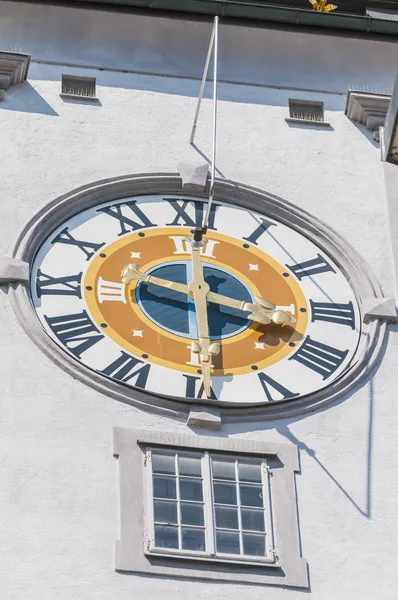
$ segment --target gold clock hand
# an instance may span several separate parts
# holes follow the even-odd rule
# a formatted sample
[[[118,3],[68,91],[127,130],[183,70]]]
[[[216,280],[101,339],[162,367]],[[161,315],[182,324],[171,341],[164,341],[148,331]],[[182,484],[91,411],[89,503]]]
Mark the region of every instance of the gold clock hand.
[[[154,284],[155,285],[183,293],[183,294],[190,295],[189,289],[187,285],[178,283],[143,273],[138,269],[138,264],[134,263],[126,266],[123,270],[121,274],[123,283],[128,284],[134,281],[142,281]]]
[[[223,295],[212,292],[209,290],[206,295],[207,301],[239,310],[249,312],[250,314],[241,316],[263,324],[269,324],[271,321],[277,324],[292,323],[296,322],[295,318],[285,311],[278,310],[275,304],[268,300],[257,297],[255,297],[256,303],[251,303],[234,299]],[[122,282],[128,284],[134,281],[144,281],[164,288],[173,290],[184,294],[193,297],[193,295],[188,285],[174,282],[143,273],[139,269],[137,264],[129,264],[122,272]]]
[[[207,295],[210,289],[208,284],[204,281],[203,269],[200,251],[201,249],[200,245],[195,246],[195,241],[191,247],[192,253],[192,265],[193,277],[191,282],[188,287],[193,296],[198,329],[199,342],[192,342],[192,351],[198,353],[201,365],[202,375],[202,380],[205,394],[209,398],[211,394],[211,372],[212,356],[218,354],[220,350],[219,344],[210,342],[209,334],[207,308]]]

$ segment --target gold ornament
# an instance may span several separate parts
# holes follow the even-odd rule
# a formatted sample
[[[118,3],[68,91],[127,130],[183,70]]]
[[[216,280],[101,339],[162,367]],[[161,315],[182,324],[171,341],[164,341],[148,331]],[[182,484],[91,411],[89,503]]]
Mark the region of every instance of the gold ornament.
[[[311,4],[314,11],[321,12],[329,12],[334,10],[339,7],[338,6],[333,4],[327,4],[327,0],[309,0],[310,4]]]

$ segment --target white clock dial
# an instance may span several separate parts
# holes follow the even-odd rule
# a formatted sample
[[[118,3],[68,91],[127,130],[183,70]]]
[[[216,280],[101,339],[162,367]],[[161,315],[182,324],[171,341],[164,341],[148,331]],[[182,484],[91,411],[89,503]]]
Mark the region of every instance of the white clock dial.
[[[197,303],[188,289],[193,277],[192,251],[188,239],[196,225],[201,224],[206,205],[203,200],[186,197],[152,195],[111,201],[81,212],[60,225],[44,242],[37,253],[32,268],[31,294],[33,305],[46,332],[62,349],[88,368],[116,381],[155,394],[186,399],[205,398],[203,363],[193,348],[200,337]],[[205,308],[210,342],[220,350],[212,356],[210,402],[253,404],[293,400],[326,387],[348,369],[354,358],[360,337],[361,321],[356,297],[345,276],[334,260],[305,235],[269,217],[232,205],[215,201],[212,207],[208,230],[200,258],[202,273],[210,291]],[[262,298],[296,322],[264,324],[251,318],[251,312],[237,307],[237,303],[259,306],[256,298]],[[121,272],[128,264],[136,264],[137,273],[171,283],[168,287],[137,279],[127,284],[122,281]]]

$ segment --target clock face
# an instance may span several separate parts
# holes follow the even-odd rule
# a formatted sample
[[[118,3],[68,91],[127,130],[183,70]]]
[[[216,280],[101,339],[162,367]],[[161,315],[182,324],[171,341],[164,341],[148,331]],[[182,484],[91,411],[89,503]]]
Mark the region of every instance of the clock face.
[[[193,278],[192,252],[189,240],[196,225],[201,225],[206,206],[204,200],[174,196],[141,196],[104,203],[79,213],[58,227],[40,247],[32,268],[31,297],[42,326],[55,342],[86,367],[123,384],[155,394],[186,399],[206,398],[200,359],[192,343],[199,339],[198,320],[193,296],[185,291]],[[227,203],[213,202],[208,227],[201,253],[202,272],[212,294],[224,298],[224,302],[206,302],[209,341],[219,343],[219,352],[212,357],[210,401],[245,404],[285,401],[312,393],[330,384],[349,367],[358,346],[361,322],[356,298],[346,278],[335,262],[309,239],[295,230],[266,216]],[[291,316],[295,322],[282,324],[253,322],[250,310],[243,310],[246,303],[258,306],[257,298],[266,299]],[[123,283],[121,273],[132,262],[141,275],[130,283]],[[225,298],[235,300],[233,307],[225,305]],[[162,286],[157,285],[155,277],[164,281]]]

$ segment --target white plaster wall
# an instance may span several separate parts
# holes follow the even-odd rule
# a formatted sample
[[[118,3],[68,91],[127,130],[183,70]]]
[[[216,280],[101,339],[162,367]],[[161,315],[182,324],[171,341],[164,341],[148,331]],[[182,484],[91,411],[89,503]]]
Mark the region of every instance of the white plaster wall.
[[[32,63],[27,84],[10,89],[0,107],[0,251],[7,251],[22,224],[45,202],[83,184],[107,177],[138,172],[175,171],[178,160],[201,158],[187,143],[199,84],[188,77],[200,75],[209,31],[208,24],[79,10],[2,2],[0,8],[0,46],[23,46],[36,59],[110,67],[120,64],[133,71],[151,70],[152,76]],[[184,424],[146,413],[103,396],[58,369],[24,334],[11,309],[6,290],[0,287],[1,342],[0,347],[0,514],[2,519],[0,553],[0,596],[7,600],[87,600],[132,599],[241,600],[243,594],[252,600],[299,600],[309,592],[287,589],[160,579],[114,573],[114,540],[118,538],[118,463],[112,456],[112,427],[118,426],[190,432]],[[223,78],[260,82],[261,87],[220,84],[218,168],[223,176],[271,191],[314,213],[340,232],[366,259],[379,280],[386,295],[393,293],[394,283],[390,255],[383,176],[378,149],[367,135],[344,116],[344,92],[356,73],[361,85],[379,89],[391,85],[398,60],[396,44],[363,40],[268,30],[231,27],[226,33],[228,52],[224,51]],[[286,421],[224,426],[220,435],[266,440],[285,439],[300,446],[302,473],[296,479],[303,553],[309,564],[312,596],[317,600],[396,599],[396,541],[398,534],[396,456],[398,345],[393,328],[384,359],[373,377],[343,401],[321,412]],[[288,126],[284,121],[289,97],[322,99],[331,130]],[[99,106],[63,101],[59,96],[61,74],[65,72],[97,76]],[[210,101],[204,101],[196,144],[200,153],[210,156]],[[315,89],[314,93],[273,88],[266,85]],[[347,49],[356,47],[353,60],[347,58]],[[161,74],[183,75],[189,78],[155,76]],[[242,51],[241,63],[234,62]]]

